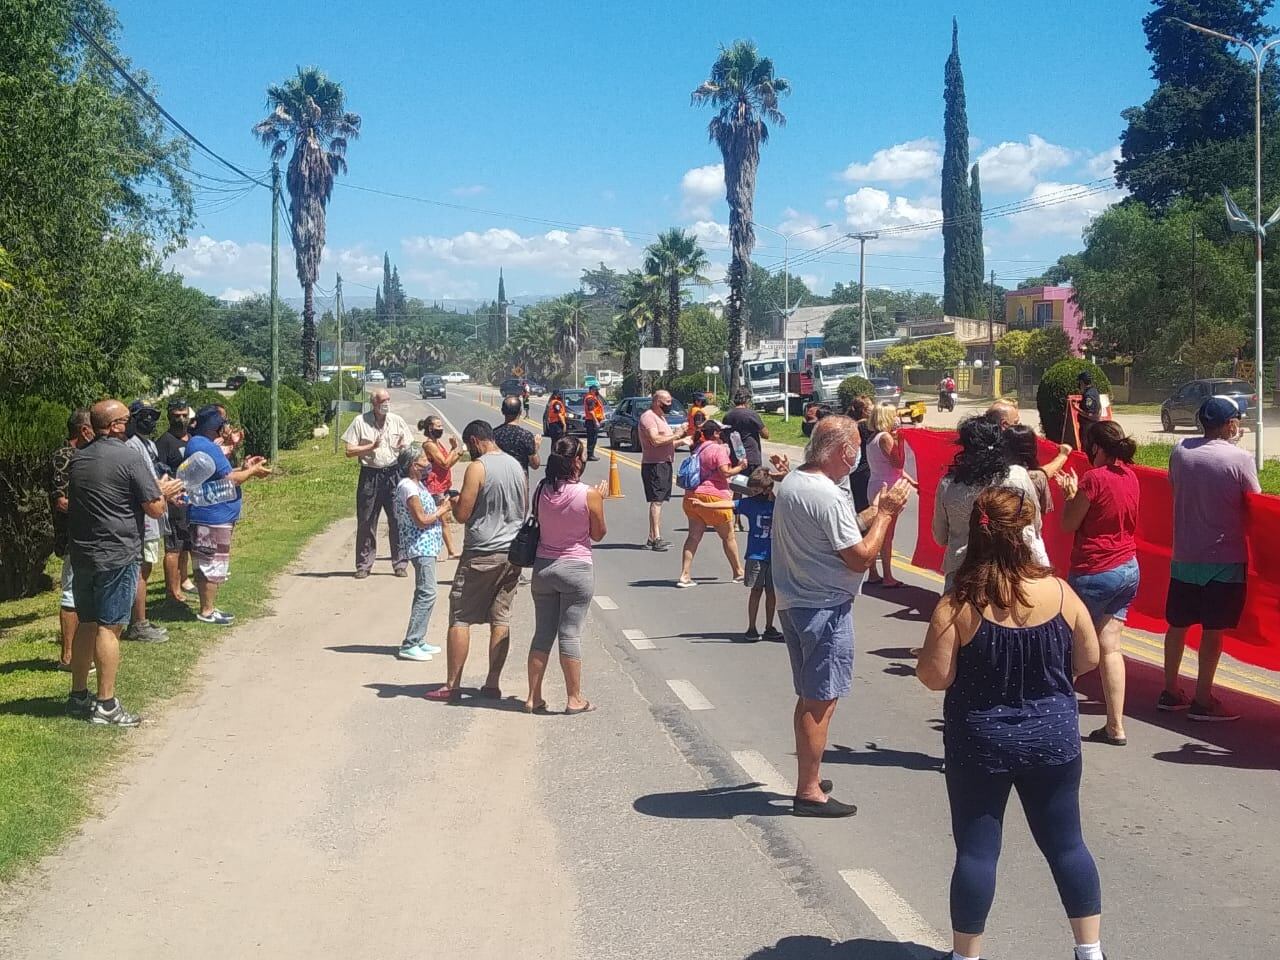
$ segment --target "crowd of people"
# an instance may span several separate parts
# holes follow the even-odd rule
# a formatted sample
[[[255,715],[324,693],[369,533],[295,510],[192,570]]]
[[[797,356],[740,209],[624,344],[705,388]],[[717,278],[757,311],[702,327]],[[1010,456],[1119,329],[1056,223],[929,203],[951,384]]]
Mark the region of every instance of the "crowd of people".
[[[154,644],[168,640],[167,630],[147,617],[147,588],[155,564],[163,565],[167,604],[189,615],[188,592],[198,593],[197,621],[228,626],[235,618],[215,606],[219,587],[229,578],[232,531],[240,516],[242,484],[271,472],[262,457],[245,457],[238,468],[231,463],[245,436],[228,422],[225,407],[209,404],[194,413],[181,397],[167,402],[168,430],[153,441],[161,411],[139,399],[128,406],[108,399],[69,415],[67,444],[54,454],[50,498],[56,551],[62,560],[60,609],[61,653],[58,666],[72,674],[67,713],[95,724],[130,727],[141,721],[115,697],[121,640]],[[184,463],[195,454],[206,455],[213,469],[198,489],[188,490],[180,477]],[[96,692],[89,691],[90,676],[96,673]]]

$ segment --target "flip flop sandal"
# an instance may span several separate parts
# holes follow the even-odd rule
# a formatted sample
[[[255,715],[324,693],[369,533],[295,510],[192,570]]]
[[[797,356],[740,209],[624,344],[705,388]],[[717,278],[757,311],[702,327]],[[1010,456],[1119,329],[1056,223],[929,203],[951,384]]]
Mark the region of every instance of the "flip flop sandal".
[[[425,699],[437,702],[445,702],[453,704],[459,703],[462,698],[461,690],[443,686],[436,689],[428,691],[423,695]]]
[[[597,707],[589,701],[584,707],[578,708],[566,708],[565,713],[567,715],[572,716],[594,711]]]
[[[1119,737],[1112,737],[1104,726],[1093,731],[1087,735],[1084,739],[1093,742],[1107,744],[1113,746],[1122,747],[1127,745],[1127,738]]]
[[[545,700],[535,705],[531,706],[525,703],[524,712],[536,715],[548,715],[549,711]]]
[[[496,687],[485,686],[480,688],[479,693],[482,696],[494,699],[501,699],[502,696],[500,688]]]

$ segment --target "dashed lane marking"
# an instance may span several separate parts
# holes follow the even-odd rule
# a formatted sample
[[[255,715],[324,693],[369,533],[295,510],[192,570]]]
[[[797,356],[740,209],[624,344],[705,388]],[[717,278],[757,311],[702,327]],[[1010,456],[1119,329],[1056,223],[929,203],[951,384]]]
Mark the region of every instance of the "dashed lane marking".
[[[758,751],[747,750],[743,751],[734,751],[730,754],[734,760],[752,780],[760,784],[763,790],[785,797],[794,797],[795,790],[787,779]]]
[[[603,595],[598,595],[593,598],[601,610],[617,610],[619,605],[610,597]]]
[[[690,682],[686,680],[667,680],[668,686],[690,711],[710,710],[714,709],[713,704]]]
[[[628,640],[635,649],[640,650],[652,650],[657,648],[652,640],[648,639],[642,631],[635,629],[624,629],[623,634],[624,638]]]
[[[870,869],[840,870],[840,875],[854,892],[880,921],[895,939],[903,943],[916,943],[932,951],[946,950],[946,940],[908,904],[878,872]]]

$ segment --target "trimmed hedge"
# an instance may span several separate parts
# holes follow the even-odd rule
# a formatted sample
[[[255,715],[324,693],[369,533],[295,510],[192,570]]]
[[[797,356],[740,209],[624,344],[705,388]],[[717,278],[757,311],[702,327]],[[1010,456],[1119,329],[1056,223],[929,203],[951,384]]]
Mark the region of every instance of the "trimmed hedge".
[[[248,455],[269,456],[271,435],[271,389],[251,381],[241,387],[232,398],[234,405],[228,404],[228,411],[232,419],[245,429],[245,450]],[[279,389],[279,448],[294,449],[306,440],[310,439],[315,422],[313,407],[295,391],[281,382]]]
[[[845,378],[840,384],[837,390],[837,395],[840,407],[840,412],[846,411],[855,397],[875,397],[875,389],[873,384],[866,378],[856,375]]]
[[[25,398],[12,406],[0,406],[0,600],[33,595],[50,586],[43,569],[53,550],[53,529],[48,496],[54,451],[66,441],[66,428],[69,410],[60,405],[33,398]]]
[[[1087,371],[1092,375],[1093,383],[1101,393],[1111,393],[1111,383],[1101,368],[1083,359],[1068,359],[1055,364],[1044,373],[1037,389],[1036,402],[1042,429],[1045,437],[1055,442],[1062,442],[1067,415],[1067,397],[1075,393],[1078,374]]]

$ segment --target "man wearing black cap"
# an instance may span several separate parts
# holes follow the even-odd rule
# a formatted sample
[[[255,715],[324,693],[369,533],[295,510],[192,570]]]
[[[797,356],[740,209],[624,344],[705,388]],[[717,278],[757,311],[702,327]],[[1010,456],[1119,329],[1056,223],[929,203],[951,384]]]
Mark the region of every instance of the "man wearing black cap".
[[[1165,687],[1158,700],[1158,708],[1165,711],[1187,710],[1189,719],[1208,722],[1236,720],[1239,715],[1214,698],[1212,690],[1225,630],[1237,627],[1245,605],[1248,552],[1246,532],[1248,494],[1261,492],[1253,457],[1237,446],[1242,413],[1235,401],[1224,396],[1205,399],[1197,415],[1204,437],[1185,440],[1175,448],[1170,458],[1169,479],[1173,492],[1174,520],[1171,574],[1166,606]],[[1203,627],[1194,700],[1180,690],[1179,674],[1188,628],[1197,625]]]
[[[205,505],[191,504],[188,509],[196,583],[200,604],[197,620],[226,627],[234,623],[234,617],[215,607],[215,601],[219,588],[229,577],[229,563],[233,529],[240,516],[242,504],[242,484],[250,479],[269,475],[271,471],[262,456],[247,457],[241,469],[234,469],[218,440],[227,422],[218,406],[210,405],[199,409],[186,450],[187,458],[199,453],[207,454],[216,468],[207,482],[227,480],[237,488],[232,499]]]
[[[167,597],[172,603],[186,604],[185,592],[194,590],[194,584],[187,581],[190,558],[190,540],[186,506],[181,503],[170,504],[168,516],[169,530],[165,538],[164,569]],[[178,468],[185,458],[186,445],[189,438],[192,415],[189,404],[184,398],[176,396],[170,398],[167,404],[168,428],[155,442],[162,470],[171,476],[175,476]]]
[[[131,622],[122,635],[123,640],[142,642],[165,642],[168,638],[167,629],[150,622],[147,616],[147,590],[149,578],[156,563],[161,562],[164,555],[164,542],[169,530],[166,514],[158,518],[145,516],[142,548],[139,559],[140,565]],[[135,450],[144,461],[153,478],[160,478],[157,449],[150,437],[154,432],[160,415],[158,410],[141,400],[135,400],[129,407],[130,417],[126,432],[126,445]]]
[[[1102,407],[1100,390],[1093,384],[1093,378],[1089,370],[1082,370],[1077,379],[1077,388],[1081,396],[1079,415],[1079,431],[1082,438],[1086,433],[1088,428],[1092,423],[1102,419]]]

